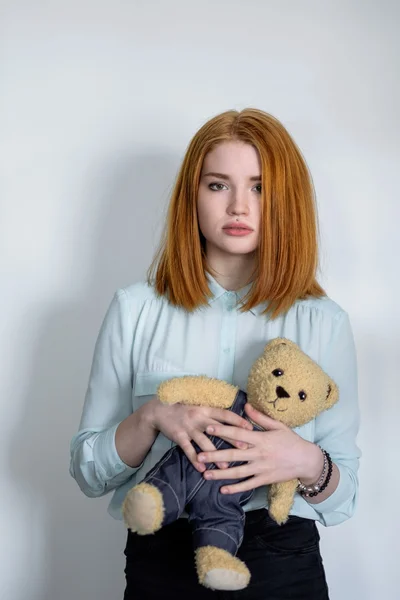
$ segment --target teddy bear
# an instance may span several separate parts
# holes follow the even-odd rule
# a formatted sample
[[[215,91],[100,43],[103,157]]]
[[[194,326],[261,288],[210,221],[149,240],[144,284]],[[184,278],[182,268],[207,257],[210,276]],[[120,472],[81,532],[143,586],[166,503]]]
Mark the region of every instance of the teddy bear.
[[[200,584],[214,590],[239,590],[245,588],[251,579],[247,565],[235,555],[243,539],[245,516],[244,505],[251,499],[254,490],[232,494],[220,494],[221,481],[206,480],[193,466],[179,446],[175,446],[165,454],[140,483],[136,485],[127,493],[121,509],[125,524],[132,531],[142,535],[152,534],[162,527],[175,521],[186,511],[191,525],[197,573]],[[336,383],[307,355],[293,341],[277,337],[266,344],[262,353],[253,364],[248,375],[247,393],[235,386],[221,380],[204,376],[186,376],[173,378],[160,384],[157,391],[160,401],[167,404],[182,403],[188,405],[218,407],[231,410],[250,420],[243,409],[247,401],[256,409],[292,428],[306,424],[323,411],[333,406],[338,399],[339,393]],[[298,484],[298,479],[267,486],[268,512],[278,524],[286,523]],[[213,436],[209,436],[216,449],[231,448],[229,443]],[[263,431],[261,427],[252,421],[253,430]],[[238,481],[223,480],[224,486]],[[210,464],[207,469],[217,468],[215,464]],[[237,462],[229,466],[245,464]],[[198,453],[200,448],[193,442]]]

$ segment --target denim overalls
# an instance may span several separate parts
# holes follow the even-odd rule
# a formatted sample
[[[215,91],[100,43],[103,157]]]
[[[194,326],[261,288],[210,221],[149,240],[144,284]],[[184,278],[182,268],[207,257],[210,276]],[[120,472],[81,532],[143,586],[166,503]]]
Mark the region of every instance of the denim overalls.
[[[145,477],[144,481],[157,487],[163,496],[165,513],[162,526],[172,523],[180,517],[185,510],[188,514],[190,523],[192,527],[194,549],[209,545],[224,549],[234,556],[242,541],[244,530],[245,513],[242,507],[253,496],[253,490],[232,494],[223,494],[219,491],[222,486],[241,481],[236,479],[219,481],[205,480],[202,474],[195,469],[179,446],[175,446],[168,452],[162,458]],[[232,406],[229,410],[247,418],[243,413],[247,398],[246,392],[239,390]],[[209,436],[217,449],[225,449],[232,448],[231,444],[214,436]],[[207,467],[214,470],[217,466],[213,463]],[[229,466],[238,466],[246,463],[238,462]],[[200,453],[200,448],[193,442],[196,451]],[[255,430],[263,429],[252,423]]]

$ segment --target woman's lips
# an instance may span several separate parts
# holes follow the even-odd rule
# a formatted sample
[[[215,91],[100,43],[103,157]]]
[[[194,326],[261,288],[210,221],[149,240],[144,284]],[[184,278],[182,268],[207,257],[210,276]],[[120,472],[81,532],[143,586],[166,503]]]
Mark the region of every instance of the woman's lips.
[[[231,227],[227,227],[223,228],[223,230],[227,235],[234,236],[238,236],[240,237],[248,235],[252,233],[254,231],[251,229],[246,227],[234,226],[229,226]]]

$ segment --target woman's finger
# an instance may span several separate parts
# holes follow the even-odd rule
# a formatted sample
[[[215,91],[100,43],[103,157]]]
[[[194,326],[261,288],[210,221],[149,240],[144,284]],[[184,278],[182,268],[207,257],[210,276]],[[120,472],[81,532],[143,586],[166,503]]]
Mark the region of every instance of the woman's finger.
[[[243,450],[251,447],[248,443],[240,441],[241,440],[235,440],[227,438],[224,440],[236,448],[241,449]]]
[[[255,445],[257,441],[260,432],[250,431],[239,427],[235,427],[223,425],[217,424],[219,425],[210,425],[206,428],[206,432],[211,435],[225,439],[229,438],[228,439],[245,442],[252,445]]]
[[[247,403],[245,407],[245,411],[254,422],[262,427],[266,430],[278,430],[287,429],[287,426],[279,421],[272,418],[254,408],[250,403]]]
[[[259,458],[259,452],[255,449],[239,450],[241,449],[222,449],[224,450],[219,450],[202,452],[198,454],[198,461],[205,464],[209,463],[213,463],[218,461],[229,462],[240,462],[244,461],[247,462]]]
[[[192,438],[201,449],[205,451],[211,451],[215,450],[215,446],[207,436],[201,432],[196,431],[192,433]],[[225,469],[230,465],[226,462],[217,462],[216,464],[219,469]],[[197,456],[197,464],[196,468],[201,472],[205,470],[198,467],[204,465],[198,461],[198,454]]]
[[[228,486],[224,486],[220,488],[220,492],[224,494],[233,494],[246,491],[249,491],[261,486],[267,484],[260,476],[254,476],[236,484],[231,484]]]
[[[198,461],[197,453],[189,437],[181,435],[177,439],[177,443],[185,454],[196,470],[200,472],[205,472],[205,465]],[[206,437],[203,433],[204,437]]]
[[[225,409],[212,409],[212,412],[210,413],[210,417],[221,423],[225,423],[231,425],[249,430],[253,430],[253,427],[249,421],[233,412]]]
[[[202,451],[214,451],[215,447],[209,438],[203,433],[195,430],[192,434],[192,440],[200,447]],[[220,462],[215,464],[217,464],[218,468],[222,469],[228,467],[228,463]],[[197,457],[197,464],[202,464],[198,460],[198,454]],[[203,470],[200,471],[203,472]]]
[[[209,437],[202,432],[197,430],[195,430],[189,434],[191,435],[193,441],[200,447],[201,451],[209,452],[210,451],[214,451],[216,450],[215,446],[212,442]]]
[[[233,446],[239,449],[247,449],[250,445],[245,442],[243,442],[239,440],[234,440],[226,438],[224,439]],[[216,462],[215,464],[221,469],[225,469],[229,466],[229,462]],[[213,421],[207,425],[211,425],[209,426],[219,425],[219,421],[211,420]]]
[[[244,450],[250,447],[250,445],[244,442],[237,440],[231,440],[227,438],[224,439],[234,447],[238,449]],[[217,464],[218,468],[228,468],[229,466],[229,462],[225,462],[221,463],[219,462],[215,464]]]
[[[208,480],[238,479],[254,475],[254,468],[251,463],[247,463],[247,464],[235,467],[233,467],[221,470],[208,470],[204,472],[203,477]]]
[[[191,435],[194,442],[200,447],[202,451],[215,451],[215,446],[207,436],[203,433],[198,431],[194,431]],[[227,462],[219,462],[215,464],[217,464],[218,468],[223,469],[229,466]],[[198,462],[198,455],[197,460]]]

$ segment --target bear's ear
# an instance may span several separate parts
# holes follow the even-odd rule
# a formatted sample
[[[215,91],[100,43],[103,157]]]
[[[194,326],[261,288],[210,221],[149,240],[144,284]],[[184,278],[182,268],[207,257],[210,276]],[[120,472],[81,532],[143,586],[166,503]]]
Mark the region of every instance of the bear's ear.
[[[338,401],[339,397],[339,390],[336,384],[333,380],[329,378],[328,383],[327,394],[324,403],[326,409],[330,408],[331,407]]]
[[[297,345],[292,341],[288,339],[284,338],[275,338],[270,341],[267,344],[264,349],[264,351],[270,350],[272,348],[281,345],[285,345],[293,347],[297,347]]]

